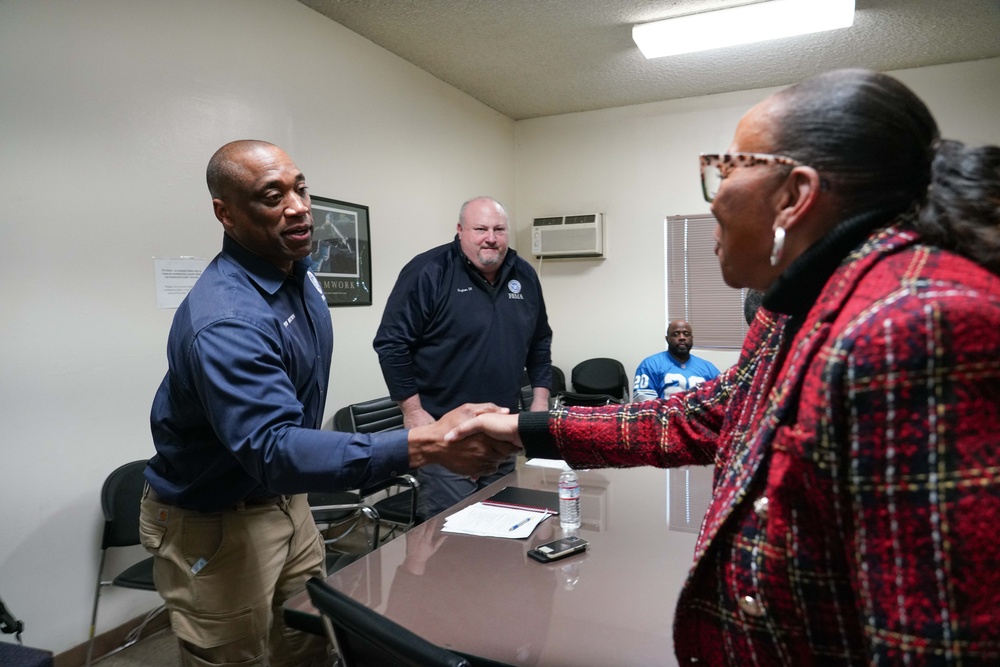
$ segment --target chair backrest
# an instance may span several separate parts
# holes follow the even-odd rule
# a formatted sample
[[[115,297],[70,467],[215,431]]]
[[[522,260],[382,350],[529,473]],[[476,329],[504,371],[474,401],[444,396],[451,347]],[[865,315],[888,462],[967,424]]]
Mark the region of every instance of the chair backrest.
[[[566,389],[565,374],[559,367],[552,365],[552,379],[550,391],[553,396]]]
[[[339,431],[348,432],[373,433],[403,428],[403,417],[402,412],[397,403],[387,396],[384,397],[350,405],[338,410],[334,417],[334,428]]]
[[[140,543],[139,530],[140,504],[145,482],[143,472],[147,464],[147,460],[139,460],[122,465],[111,473],[105,480],[101,494],[102,509],[105,519],[105,523],[101,548],[132,546]]]
[[[624,367],[620,361],[609,358],[593,358],[582,361],[571,370],[571,379],[574,392],[585,394],[606,394],[623,401],[627,395],[629,380]]]
[[[470,663],[466,659],[420,637],[371,609],[329,586],[321,579],[312,577],[306,585],[311,601],[320,612],[331,641],[335,646],[345,667],[469,667]]]

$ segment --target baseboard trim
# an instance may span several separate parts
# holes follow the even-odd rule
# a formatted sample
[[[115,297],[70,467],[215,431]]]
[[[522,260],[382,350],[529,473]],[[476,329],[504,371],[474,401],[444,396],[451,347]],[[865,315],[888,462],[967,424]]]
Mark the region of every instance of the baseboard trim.
[[[95,660],[99,656],[106,655],[123,644],[127,635],[141,624],[147,614],[143,614],[116,627],[95,636],[94,652]],[[85,664],[88,642],[82,643],[54,656],[54,667],[81,667]],[[169,626],[169,619],[168,614],[162,613],[151,619],[144,629],[141,637],[147,637]]]

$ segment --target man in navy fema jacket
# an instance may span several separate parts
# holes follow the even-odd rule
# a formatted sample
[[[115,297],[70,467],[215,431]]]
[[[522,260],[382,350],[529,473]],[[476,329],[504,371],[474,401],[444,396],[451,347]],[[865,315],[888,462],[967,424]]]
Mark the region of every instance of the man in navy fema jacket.
[[[431,423],[456,406],[469,402],[491,401],[516,413],[525,368],[533,388],[531,411],[547,410],[551,377],[551,331],[548,322],[539,279],[531,265],[508,246],[509,226],[507,211],[491,197],[475,197],[461,207],[455,240],[414,257],[401,271],[386,306],[374,343],[390,395],[402,408],[406,428]],[[457,475],[440,466],[426,466],[419,471],[421,516],[428,519],[510,472],[515,465],[513,457],[493,475],[476,479]]]

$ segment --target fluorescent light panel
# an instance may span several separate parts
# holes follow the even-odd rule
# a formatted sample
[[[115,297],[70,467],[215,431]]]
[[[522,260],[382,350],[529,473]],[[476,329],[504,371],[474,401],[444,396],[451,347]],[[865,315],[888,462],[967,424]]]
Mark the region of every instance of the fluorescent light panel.
[[[632,36],[639,49],[647,59],[708,50],[848,27],[853,24],[855,0],[771,0],[753,4],[667,19],[633,26]]]

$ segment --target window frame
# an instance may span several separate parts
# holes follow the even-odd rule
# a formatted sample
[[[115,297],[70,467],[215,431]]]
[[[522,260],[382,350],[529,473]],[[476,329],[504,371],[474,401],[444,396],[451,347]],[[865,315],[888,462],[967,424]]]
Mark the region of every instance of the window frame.
[[[734,289],[725,284],[719,264],[714,253],[715,243],[714,239],[715,217],[709,214],[667,216],[664,220],[665,287],[667,323],[680,319],[690,323],[694,331],[697,347],[707,349],[736,350],[741,349],[748,327],[742,312],[748,289]]]

